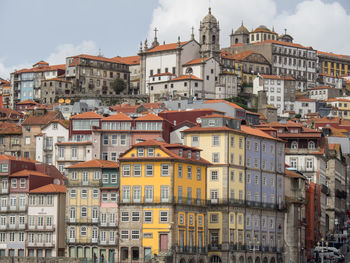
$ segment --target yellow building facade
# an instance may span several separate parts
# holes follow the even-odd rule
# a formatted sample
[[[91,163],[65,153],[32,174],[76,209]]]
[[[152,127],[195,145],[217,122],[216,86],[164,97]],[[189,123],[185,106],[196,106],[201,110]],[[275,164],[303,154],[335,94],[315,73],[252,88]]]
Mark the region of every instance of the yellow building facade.
[[[213,164],[207,168],[207,199],[209,204],[208,209],[208,239],[209,249],[208,254],[209,258],[216,255],[223,259],[227,258],[219,251],[226,250],[218,245],[226,242],[244,245],[244,212],[245,190],[245,135],[237,129],[233,129],[228,127],[205,127],[211,121],[219,122],[223,120],[234,121],[233,118],[221,116],[209,116],[207,117],[202,117],[202,127],[194,127],[184,131],[184,141],[185,145],[197,147],[204,150],[202,156]]]
[[[178,145],[173,145],[151,140],[136,144],[120,157],[121,177],[120,222],[120,262],[129,262],[142,259],[146,260],[170,258],[178,263],[182,258],[188,260],[195,258],[205,257],[206,213],[205,207],[206,191],[206,168],[209,163],[200,157],[200,149]]]

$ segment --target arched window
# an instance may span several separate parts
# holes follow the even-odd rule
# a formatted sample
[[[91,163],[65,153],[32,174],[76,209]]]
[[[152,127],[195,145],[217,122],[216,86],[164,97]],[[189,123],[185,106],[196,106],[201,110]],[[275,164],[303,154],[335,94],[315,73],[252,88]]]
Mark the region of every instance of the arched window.
[[[315,142],[313,141],[309,141],[308,144],[308,149],[313,149],[314,151],[315,147]]]
[[[87,228],[85,227],[81,227],[80,231],[80,235],[82,236],[86,236],[87,234]]]
[[[221,263],[222,262],[220,257],[216,255],[212,256],[210,259],[210,263]]]
[[[202,44],[205,44],[206,42],[206,36],[204,34],[202,37]]]
[[[75,232],[75,227],[70,227],[69,232],[69,237],[70,239],[74,239],[76,235]]]
[[[298,149],[298,143],[295,141],[294,140],[291,144],[291,149]]]
[[[235,44],[239,43],[238,42],[238,38],[235,39]]]
[[[212,44],[215,44],[216,42],[216,36],[214,34],[212,37]]]
[[[87,208],[86,207],[82,207],[81,210],[81,217],[87,217]]]

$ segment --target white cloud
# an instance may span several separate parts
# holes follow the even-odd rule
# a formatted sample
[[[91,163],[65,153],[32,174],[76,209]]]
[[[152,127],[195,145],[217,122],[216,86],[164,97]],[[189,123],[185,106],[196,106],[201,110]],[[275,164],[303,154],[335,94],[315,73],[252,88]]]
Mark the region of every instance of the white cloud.
[[[251,30],[262,24],[270,28],[274,26],[277,33],[282,34],[286,27],[289,34],[294,37],[295,42],[318,49],[338,53],[350,54],[350,48],[347,44],[350,40],[350,36],[345,31],[350,25],[350,16],[342,5],[337,2],[327,3],[322,0],[306,0],[298,4],[294,10],[287,12],[278,13],[276,0],[214,0],[211,5],[212,7],[212,14],[219,20],[221,32],[220,37],[221,46],[225,47],[229,45],[229,34],[240,26],[242,19],[247,29]],[[168,43],[177,41],[177,36],[181,36],[181,40],[189,40],[191,32],[191,27],[194,26],[196,39],[198,39],[198,32],[199,24],[208,11],[207,6],[203,4],[204,0],[159,0],[158,6],[153,12],[153,18],[149,29],[148,38],[148,43],[152,43],[154,34],[153,30],[155,26],[159,29],[158,40],[161,44],[164,40]]]
[[[57,46],[51,54],[49,54],[47,58],[42,59],[50,64],[50,65],[63,64],[65,63],[65,58],[69,56],[78,55],[84,53],[92,55],[98,55],[98,49],[94,41],[83,41],[77,45],[71,44],[62,44]],[[24,68],[31,68],[33,64],[39,61],[26,62],[19,65],[13,65],[7,66],[5,62],[7,61],[3,58],[0,58],[0,77],[7,79],[9,79],[11,72]]]

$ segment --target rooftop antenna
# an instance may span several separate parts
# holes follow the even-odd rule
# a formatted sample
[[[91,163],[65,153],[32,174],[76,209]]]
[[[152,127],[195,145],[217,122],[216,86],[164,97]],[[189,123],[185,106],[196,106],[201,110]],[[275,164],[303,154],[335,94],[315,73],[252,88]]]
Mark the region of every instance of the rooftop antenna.
[[[287,29],[285,27],[284,32],[285,30],[285,36],[287,33]]]
[[[209,14],[211,14],[211,0],[208,0],[208,6]]]
[[[192,31],[191,36],[191,40],[194,40],[194,27],[192,25],[192,29],[191,27]]]

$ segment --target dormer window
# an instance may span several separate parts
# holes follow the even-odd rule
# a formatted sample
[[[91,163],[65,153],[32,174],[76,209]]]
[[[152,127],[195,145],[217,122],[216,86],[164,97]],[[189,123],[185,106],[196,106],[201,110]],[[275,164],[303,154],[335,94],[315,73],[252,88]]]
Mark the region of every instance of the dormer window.
[[[215,120],[209,120],[208,122],[208,126],[214,127],[215,125]]]
[[[179,149],[179,156],[182,157],[183,157],[183,149]]]
[[[191,158],[192,156],[192,152],[190,151],[188,151],[187,156],[187,158]]]
[[[137,156],[140,157],[144,157],[144,148],[138,148],[137,151]]]
[[[199,160],[200,160],[200,153],[198,152],[196,152],[196,159]]]
[[[309,142],[308,143],[308,149],[314,150],[315,148],[315,142],[311,141]]]
[[[154,148],[148,148],[147,151],[147,156],[150,157],[154,157]]]
[[[295,141],[294,140],[291,144],[291,149],[298,149],[298,143]]]

